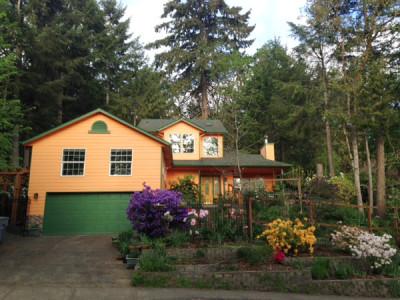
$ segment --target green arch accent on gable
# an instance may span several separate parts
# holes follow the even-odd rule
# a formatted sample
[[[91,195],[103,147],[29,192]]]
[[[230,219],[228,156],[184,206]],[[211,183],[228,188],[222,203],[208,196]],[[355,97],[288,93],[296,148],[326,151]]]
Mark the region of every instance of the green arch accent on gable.
[[[102,121],[98,120],[100,121],[96,121],[92,124],[91,131],[90,129],[89,133],[94,134],[109,134],[108,128],[107,124],[103,121]]]

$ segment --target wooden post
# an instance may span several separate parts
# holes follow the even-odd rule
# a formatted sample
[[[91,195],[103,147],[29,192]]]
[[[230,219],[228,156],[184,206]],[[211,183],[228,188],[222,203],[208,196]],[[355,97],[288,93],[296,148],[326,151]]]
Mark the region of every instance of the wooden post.
[[[324,174],[323,165],[320,163],[319,162],[316,166],[316,171],[317,179],[319,180],[323,178]]]
[[[315,207],[314,205],[314,201],[310,200],[309,201],[309,214],[310,224],[313,224],[313,226],[315,222],[314,217],[314,211]]]
[[[22,177],[21,173],[17,173],[15,176],[14,186],[14,190],[11,215],[11,220],[10,224],[13,225],[17,225],[18,207],[21,195],[22,187]]]
[[[372,232],[372,207],[370,204],[368,207],[368,228],[369,232]]]
[[[303,214],[302,196],[301,182],[301,178],[299,176],[297,183],[298,195],[300,206],[300,213]]]
[[[394,227],[396,234],[396,242],[399,243],[400,243],[400,239],[399,224],[399,216],[398,207],[396,204],[394,208]]]
[[[249,240],[252,241],[253,239],[253,221],[252,204],[252,197],[248,197],[247,204],[247,214],[248,228],[248,232]]]

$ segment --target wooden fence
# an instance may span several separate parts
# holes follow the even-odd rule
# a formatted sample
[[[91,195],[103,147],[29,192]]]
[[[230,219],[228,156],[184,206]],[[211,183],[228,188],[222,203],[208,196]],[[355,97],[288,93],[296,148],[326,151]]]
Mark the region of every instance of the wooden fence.
[[[25,194],[27,188],[29,175],[29,171],[25,169],[11,172],[0,172],[0,189],[1,193],[0,206],[1,214],[10,217],[10,225],[17,226],[24,226],[26,219],[26,209],[28,204],[28,200]],[[9,203],[11,202],[11,208],[9,204]]]

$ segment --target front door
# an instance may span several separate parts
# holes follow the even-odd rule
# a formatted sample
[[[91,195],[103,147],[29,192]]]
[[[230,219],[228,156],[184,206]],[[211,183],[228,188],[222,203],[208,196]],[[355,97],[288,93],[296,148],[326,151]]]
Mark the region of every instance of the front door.
[[[220,196],[220,177],[218,176],[201,176],[201,190],[202,202],[205,204],[213,204],[214,200]]]

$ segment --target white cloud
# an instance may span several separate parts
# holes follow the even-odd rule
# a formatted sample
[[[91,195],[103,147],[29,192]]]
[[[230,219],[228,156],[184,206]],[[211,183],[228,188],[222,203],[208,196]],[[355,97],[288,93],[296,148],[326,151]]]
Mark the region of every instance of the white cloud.
[[[290,36],[290,31],[287,22],[300,22],[301,9],[305,4],[307,0],[226,0],[227,4],[237,6],[243,7],[243,11],[251,10],[250,19],[250,24],[256,26],[250,37],[255,40],[252,46],[248,49],[248,53],[252,54],[270,39],[279,38],[283,44],[290,48],[296,45],[296,41]],[[131,20],[131,25],[130,29],[134,36],[138,36],[145,45],[163,36],[162,34],[157,34],[153,28],[162,22],[161,16],[163,12],[163,5],[169,0],[122,0],[122,3],[127,6],[126,14]],[[147,53],[151,58],[155,53],[151,51]]]

